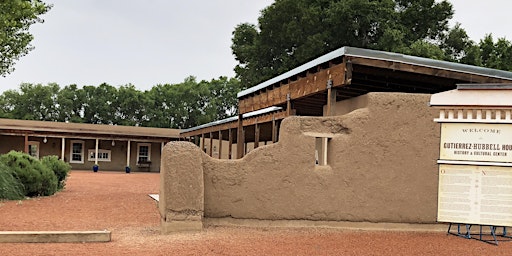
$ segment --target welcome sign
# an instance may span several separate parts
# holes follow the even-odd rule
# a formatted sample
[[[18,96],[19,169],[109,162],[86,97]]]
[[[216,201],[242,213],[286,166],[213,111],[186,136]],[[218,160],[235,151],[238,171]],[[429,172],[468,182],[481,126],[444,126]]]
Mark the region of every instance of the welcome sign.
[[[512,126],[507,124],[464,123],[442,123],[441,128],[440,155],[440,159],[447,160],[482,161],[495,162],[512,162]]]

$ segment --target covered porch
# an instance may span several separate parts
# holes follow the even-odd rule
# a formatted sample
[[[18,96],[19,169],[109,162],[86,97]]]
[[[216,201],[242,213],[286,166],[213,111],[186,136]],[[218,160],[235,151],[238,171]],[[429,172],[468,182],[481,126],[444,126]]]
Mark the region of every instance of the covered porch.
[[[71,165],[73,169],[91,170],[96,165],[101,170],[124,170],[128,167],[130,171],[146,171],[159,172],[162,148],[169,141],[179,139],[179,130],[170,129],[88,124],[82,124],[36,121],[4,119],[0,119],[0,153],[6,153],[11,150],[22,151],[39,158],[48,155],[55,155]]]

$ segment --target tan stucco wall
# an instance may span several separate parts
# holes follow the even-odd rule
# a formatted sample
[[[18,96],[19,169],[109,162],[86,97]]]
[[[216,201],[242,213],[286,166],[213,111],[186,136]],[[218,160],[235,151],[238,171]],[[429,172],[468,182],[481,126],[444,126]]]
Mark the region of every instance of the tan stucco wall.
[[[0,154],[4,154],[7,153],[12,150],[19,151],[23,151],[24,149],[24,137],[20,136],[16,136],[0,135]]]
[[[211,218],[229,217],[243,219],[357,221],[382,222],[430,223],[436,222],[437,196],[437,160],[439,153],[439,125],[433,122],[436,111],[427,107],[431,95],[388,93],[371,93],[350,101],[337,103],[341,113],[354,106],[363,107],[341,116],[329,117],[291,117],[284,120],[281,127],[279,143],[254,149],[241,160],[220,160],[211,158],[199,150],[188,152],[201,161],[204,175],[204,216]],[[329,144],[329,166],[315,166],[315,135],[334,135]],[[190,171],[188,166],[182,164],[180,170],[185,173]],[[163,185],[162,191],[169,189]]]
[[[163,153],[162,169],[167,171],[161,172],[160,187],[166,189],[161,189],[159,196],[159,210],[161,217],[161,232],[165,234],[176,231],[196,230],[200,230],[203,226],[202,222],[204,214],[204,183],[201,156],[203,153],[199,147],[187,142],[171,142],[164,148]]]

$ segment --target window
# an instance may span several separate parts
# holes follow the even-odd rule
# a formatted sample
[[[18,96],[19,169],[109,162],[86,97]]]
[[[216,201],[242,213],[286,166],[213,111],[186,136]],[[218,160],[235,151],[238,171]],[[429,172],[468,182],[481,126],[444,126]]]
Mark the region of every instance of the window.
[[[139,143],[137,144],[138,146],[137,151],[138,159],[137,157],[138,162],[150,162],[151,160],[151,144],[149,143]]]
[[[330,138],[326,137],[316,137],[315,140],[315,164],[318,165],[322,166],[324,165],[328,165],[328,157],[327,159],[328,153],[328,147]]]
[[[111,161],[111,150],[98,149],[98,161],[109,162]],[[95,153],[95,149],[89,149],[88,152],[88,161],[95,161],[96,159]]]
[[[29,141],[28,144],[28,151],[29,155],[30,155],[34,157],[39,158],[39,145],[40,143],[36,141]]]
[[[84,141],[74,140],[70,142],[71,146],[70,151],[70,163],[84,163]]]

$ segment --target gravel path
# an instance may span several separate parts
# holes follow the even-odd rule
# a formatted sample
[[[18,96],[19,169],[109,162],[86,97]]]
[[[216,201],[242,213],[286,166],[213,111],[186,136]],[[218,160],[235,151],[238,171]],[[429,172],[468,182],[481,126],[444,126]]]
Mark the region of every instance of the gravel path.
[[[443,233],[407,232],[380,232],[352,231],[332,229],[278,228],[254,228],[208,227],[202,232],[182,233],[170,235],[159,235],[159,216],[156,204],[148,195],[159,191],[159,173],[146,173],[98,172],[72,171],[65,190],[51,197],[38,198],[21,201],[12,201],[0,202],[0,228],[5,231],[34,230],[100,230],[107,229],[112,231],[112,243],[64,244],[0,244],[0,255],[145,255],[512,255],[512,242],[503,242],[496,246],[474,240],[469,240],[447,235]]]

